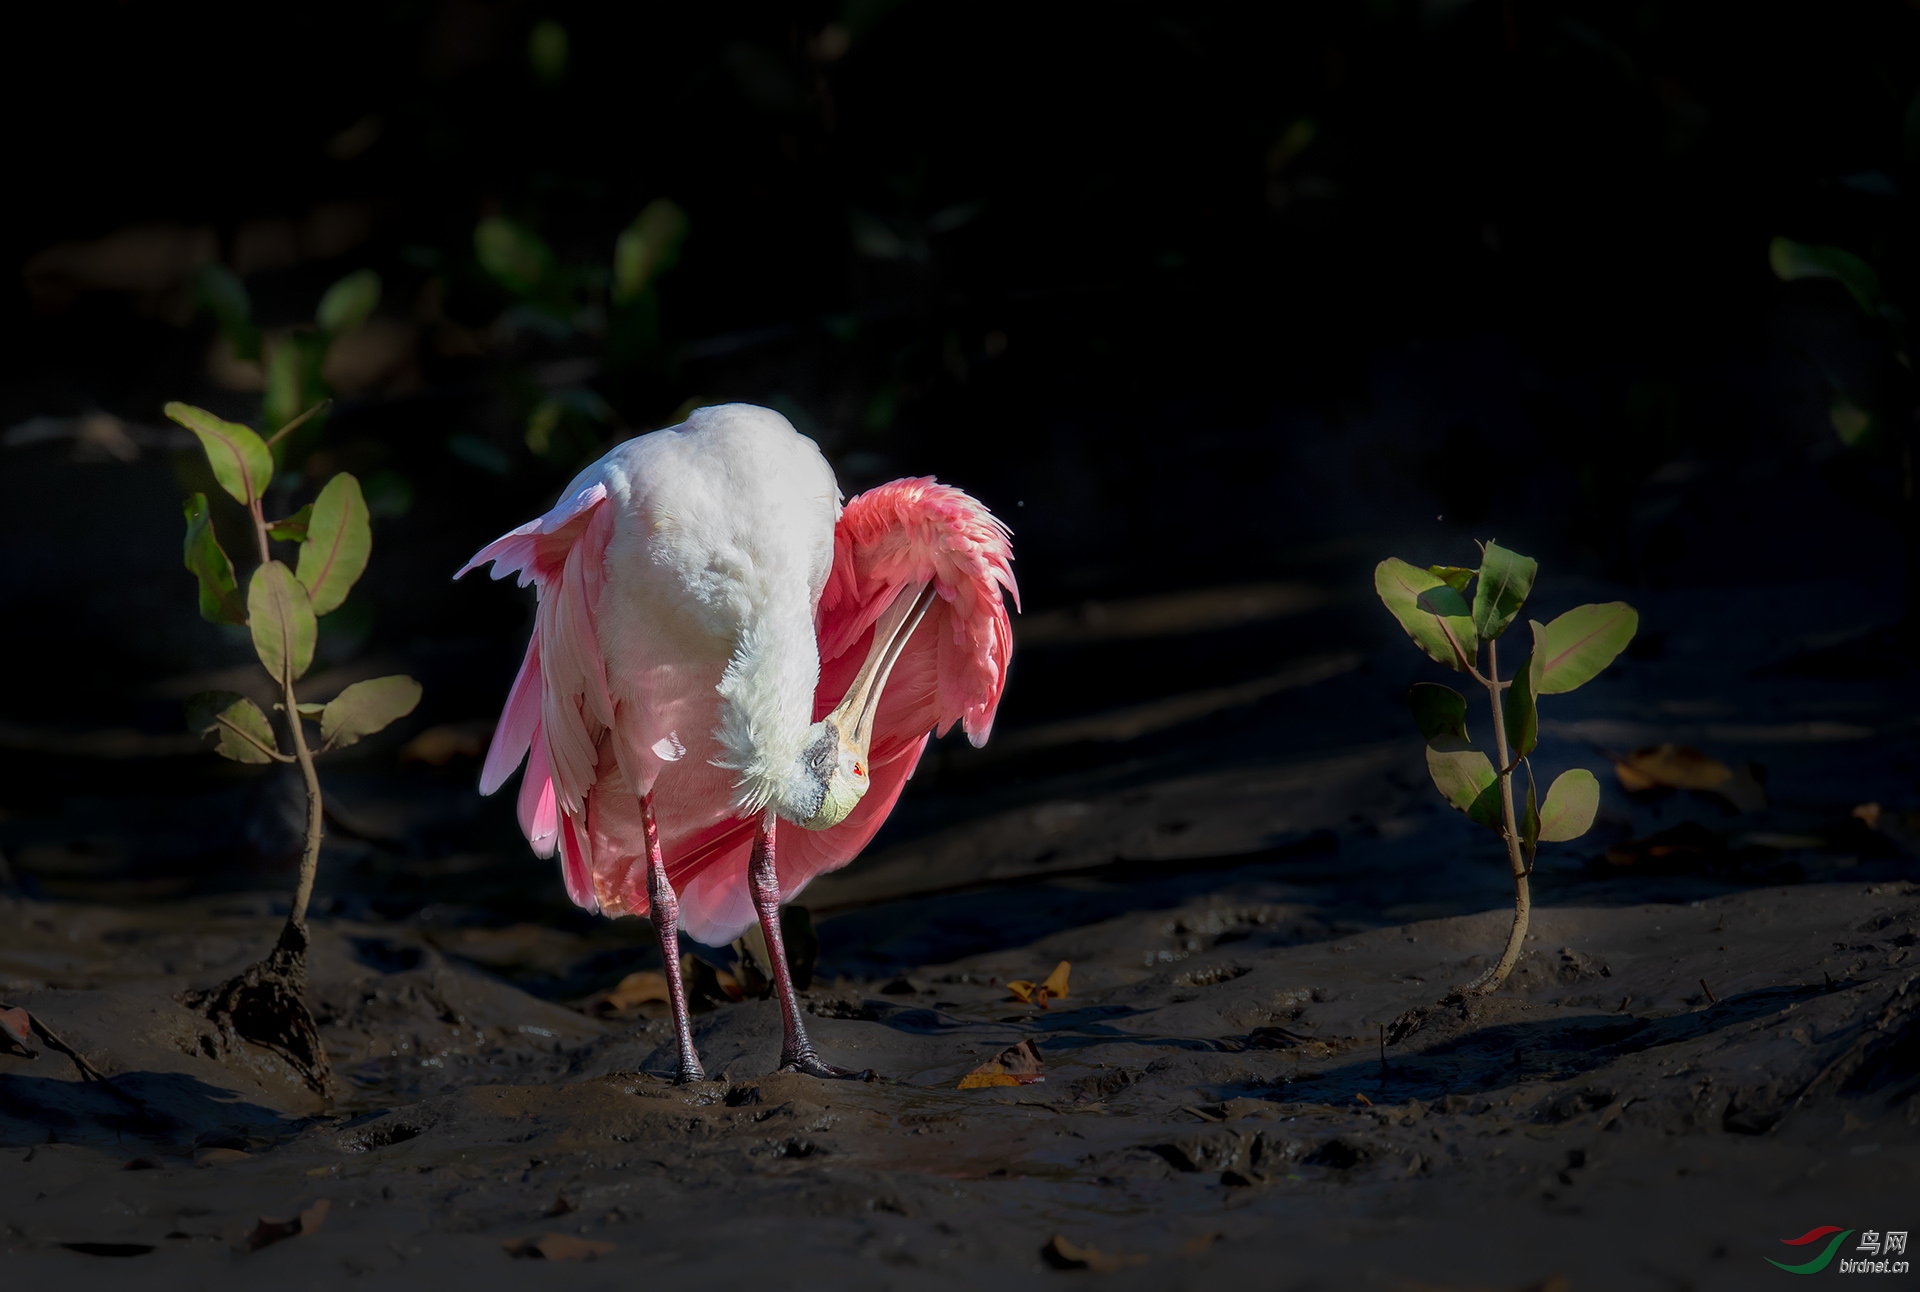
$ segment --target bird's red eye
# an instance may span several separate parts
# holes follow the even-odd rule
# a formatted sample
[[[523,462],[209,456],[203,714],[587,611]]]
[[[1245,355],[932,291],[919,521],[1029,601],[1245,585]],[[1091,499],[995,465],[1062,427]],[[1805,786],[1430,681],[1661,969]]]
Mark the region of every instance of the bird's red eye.
[[[856,762],[853,768],[853,771],[856,776],[865,776],[863,765]]]

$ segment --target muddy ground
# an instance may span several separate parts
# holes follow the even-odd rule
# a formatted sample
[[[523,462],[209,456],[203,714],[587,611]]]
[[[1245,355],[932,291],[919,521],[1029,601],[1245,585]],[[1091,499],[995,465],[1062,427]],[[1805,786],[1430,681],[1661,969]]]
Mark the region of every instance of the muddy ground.
[[[366,846],[340,840],[316,941],[312,994],[340,1083],[323,1104],[266,1052],[230,1052],[174,999],[258,956],[277,929],[276,894],[228,893],[148,904],[0,897],[0,1001],[26,1008],[110,1080],[89,1083],[61,1053],[0,1056],[0,1243],[9,1276],[160,1288],[282,1284],[625,1286],[663,1276],[682,1287],[1040,1285],[1079,1277],[1138,1287],[1755,1288],[1812,1249],[1781,1244],[1818,1226],[1911,1231],[1920,1208],[1920,886],[1906,810],[1920,805],[1910,674],[1886,663],[1857,591],[1806,587],[1791,594],[1832,632],[1816,639],[1746,632],[1781,590],[1639,595],[1650,642],[1585,691],[1549,700],[1539,771],[1596,766],[1608,792],[1595,835],[1543,853],[1530,949],[1508,987],[1385,1045],[1386,1027],[1471,976],[1505,936],[1505,879],[1495,843],[1436,801],[1398,698],[1418,671],[1402,643],[1347,633],[1355,649],[1284,659],[1258,684],[1010,727],[984,752],[942,750],[890,842],[806,894],[822,944],[808,1021],[826,1058],[878,1074],[863,1084],[771,1075],[780,1037],[772,1001],[709,999],[695,1026],[712,1081],[670,1086],[671,1036],[656,1004],[607,1014],[600,992],[658,959],[646,928],[438,900],[394,916],[351,895]],[[1605,756],[1668,739],[1762,766],[1765,808],[1679,792],[1628,797],[1613,782]],[[1352,605],[1269,590],[1250,594],[1252,622],[1338,646]],[[1114,631],[1110,607],[1041,627],[1031,649],[1136,649],[1155,633],[1151,605]],[[960,1091],[963,1074],[1023,1038],[1037,1044],[1044,1083]],[[1006,982],[1040,977],[1070,961],[1070,993],[1043,1010],[1012,999]],[[992,790],[993,759],[1026,759],[1025,798]],[[341,798],[358,821],[409,809],[356,794],[349,776]],[[1570,586],[1547,593],[1568,604],[1608,590]]]

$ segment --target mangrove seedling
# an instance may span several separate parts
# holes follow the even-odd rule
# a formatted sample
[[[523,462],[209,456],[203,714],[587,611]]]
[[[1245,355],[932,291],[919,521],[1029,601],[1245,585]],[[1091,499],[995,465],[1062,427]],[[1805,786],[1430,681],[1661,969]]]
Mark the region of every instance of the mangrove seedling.
[[[1426,744],[1426,761],[1435,786],[1451,805],[1504,841],[1515,887],[1514,919],[1505,951],[1495,964],[1460,989],[1461,994],[1488,994],[1503,985],[1522,952],[1530,916],[1530,879],[1538,843],[1575,840],[1590,829],[1599,802],[1599,784],[1591,771],[1575,768],[1562,773],[1539,799],[1529,759],[1538,742],[1538,697],[1573,691],[1606,669],[1637,631],[1638,613],[1624,602],[1580,605],[1544,625],[1532,620],[1529,656],[1505,678],[1500,675],[1498,641],[1519,614],[1536,576],[1537,562],[1488,541],[1478,570],[1438,565],[1423,569],[1392,557],[1376,567],[1377,595],[1418,647],[1436,662],[1471,677],[1488,697],[1493,757],[1472,743],[1467,730],[1467,699],[1451,687],[1425,682],[1413,685],[1408,702]],[[1517,809],[1512,786],[1517,772],[1525,772],[1525,798]]]
[[[227,982],[185,998],[224,1033],[279,1050],[318,1092],[327,1094],[329,1066],[315,1022],[304,1001],[309,934],[306,921],[322,839],[323,801],[314,758],[375,733],[414,710],[422,693],[418,681],[398,675],[355,682],[325,704],[301,702],[294,687],[314,661],[318,618],[338,609],[366,567],[372,545],[368,509],[357,478],[344,472],[333,475],[313,501],[284,519],[268,520],[262,501],[275,472],[271,447],[325,407],[319,404],[283,425],[272,440],[192,406],[174,401],[164,412],[199,438],[218,484],[246,510],[258,561],[241,593],[232,562],[216,537],[207,495],[195,492],[185,503],[184,565],[197,579],[200,612],[210,623],[244,625],[276,695],[277,727],[253,700],[228,690],[200,693],[187,702],[190,729],[217,739],[216,752],[235,762],[296,764],[304,780],[307,808],[304,846],[289,915],[272,953]],[[299,545],[293,569],[272,554],[276,541]],[[308,739],[307,723],[318,726],[318,741]]]

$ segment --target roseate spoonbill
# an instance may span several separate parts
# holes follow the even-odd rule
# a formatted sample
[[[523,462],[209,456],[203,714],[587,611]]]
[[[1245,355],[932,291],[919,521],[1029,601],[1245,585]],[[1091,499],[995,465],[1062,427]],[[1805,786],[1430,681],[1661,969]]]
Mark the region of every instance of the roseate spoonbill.
[[[784,952],[777,910],[815,876],[848,864],[888,815],[931,736],[958,723],[976,746],[986,741],[1005,681],[1012,641],[1002,590],[1016,597],[1007,528],[969,495],[928,478],[892,481],[842,505],[833,472],[817,447],[774,411],[733,403],[695,411],[684,424],[624,441],[574,479],[554,509],[484,547],[460,573],[492,561],[495,580],[512,573],[539,590],[534,631],[482,770],[481,791],[492,794],[526,757],[517,815],[536,855],[560,855],[567,893],[579,906],[612,915],[648,913],[659,936],[676,1030],[679,1080],[701,1080],[677,955],[677,925],[708,945],[726,944],[759,919],[784,1017],[781,1068],[823,1076],[855,1075],[820,1060],[807,1037]]]

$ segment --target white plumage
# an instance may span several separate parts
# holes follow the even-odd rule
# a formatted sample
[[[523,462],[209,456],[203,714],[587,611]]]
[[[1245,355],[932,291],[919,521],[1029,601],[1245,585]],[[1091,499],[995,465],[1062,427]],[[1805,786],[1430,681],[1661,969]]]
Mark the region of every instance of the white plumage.
[[[771,409],[735,404],[697,410],[684,425],[626,441],[575,481],[570,493],[602,479],[618,503],[619,521],[607,551],[608,585],[600,607],[599,634],[615,703],[639,711],[637,729],[625,733],[627,749],[659,762],[661,747],[698,754],[736,774],[734,808],[748,814],[770,805],[790,816],[815,788],[790,782],[807,739],[819,666],[813,613],[831,568],[840,495],[830,467],[814,445]],[[651,789],[653,775],[642,775],[640,790]]]

